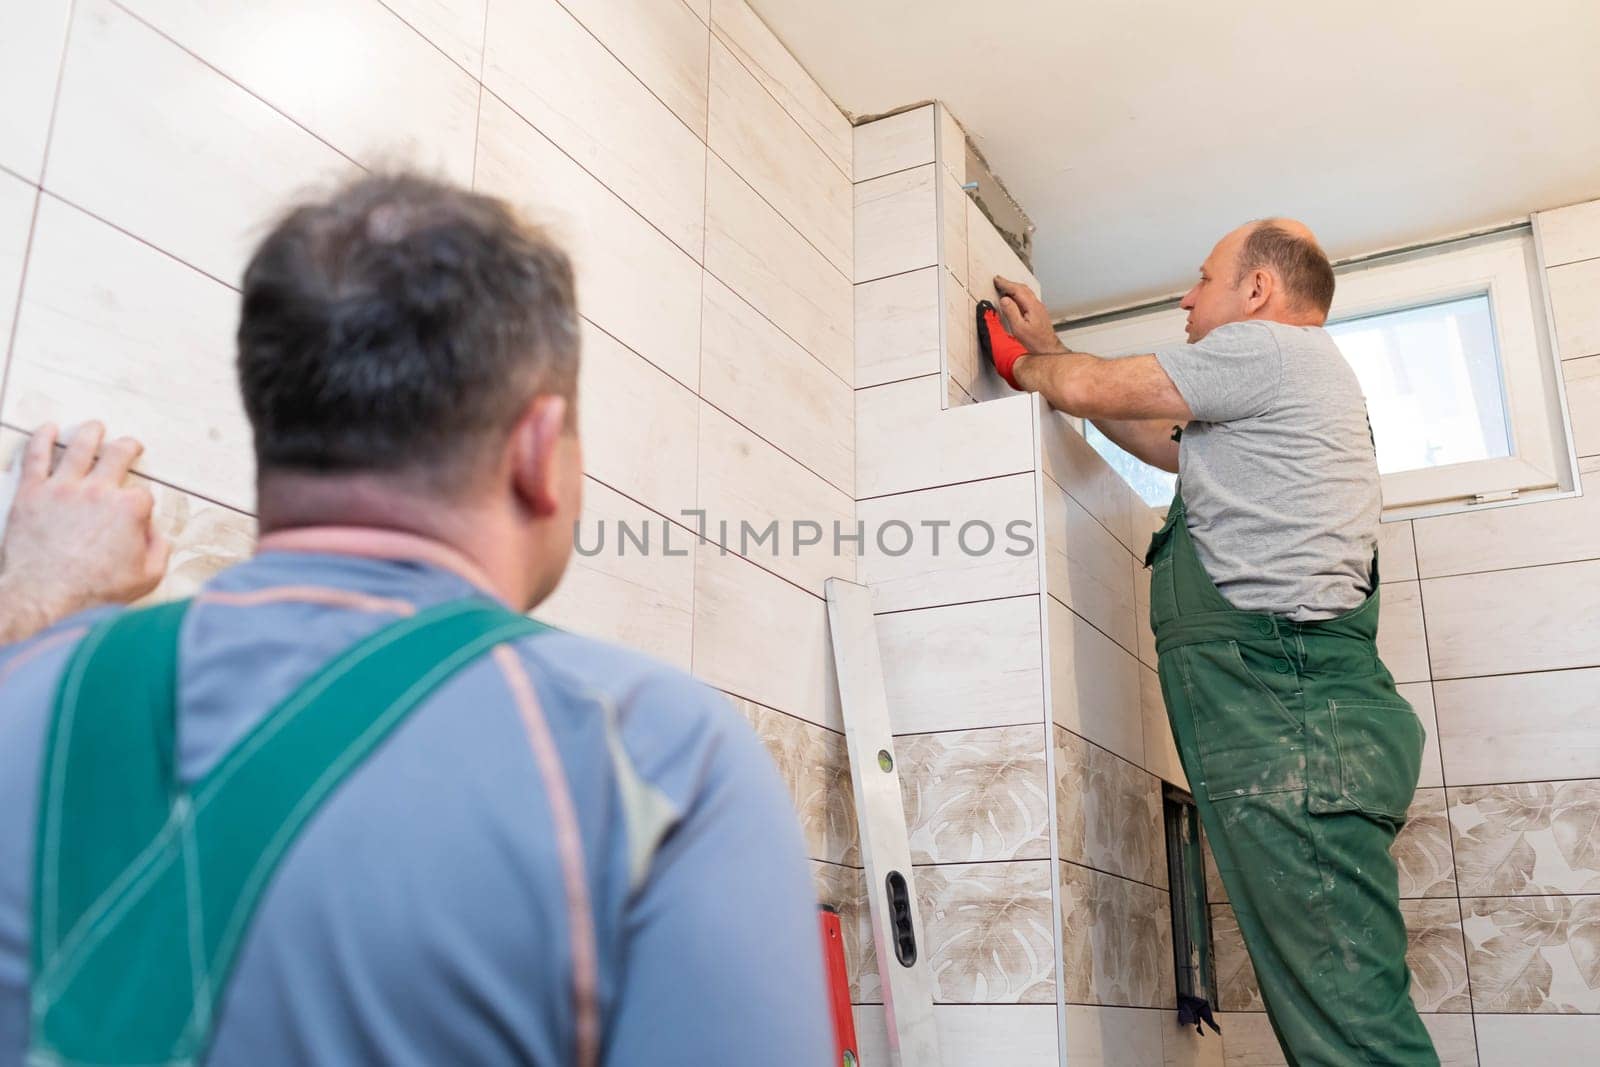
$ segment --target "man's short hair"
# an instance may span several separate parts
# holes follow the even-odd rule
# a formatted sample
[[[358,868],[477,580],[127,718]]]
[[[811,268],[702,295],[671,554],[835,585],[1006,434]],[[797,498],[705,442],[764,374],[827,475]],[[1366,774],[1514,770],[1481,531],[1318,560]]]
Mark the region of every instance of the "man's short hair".
[[[1239,256],[1236,284],[1242,283],[1250,272],[1264,268],[1274,271],[1282,281],[1290,300],[1297,305],[1316,310],[1325,316],[1331,306],[1335,288],[1335,277],[1331,263],[1326,254],[1313,239],[1294,233],[1269,219],[1256,224],[1244,243]]]
[[[578,363],[578,324],[572,267],[566,254],[545,234],[521,221],[505,203],[422,177],[398,174],[360,178],[328,197],[296,206],[267,234],[245,270],[236,363],[245,410],[252,424],[258,469],[399,474],[440,490],[455,486],[504,436],[535,394],[557,394],[575,404]]]

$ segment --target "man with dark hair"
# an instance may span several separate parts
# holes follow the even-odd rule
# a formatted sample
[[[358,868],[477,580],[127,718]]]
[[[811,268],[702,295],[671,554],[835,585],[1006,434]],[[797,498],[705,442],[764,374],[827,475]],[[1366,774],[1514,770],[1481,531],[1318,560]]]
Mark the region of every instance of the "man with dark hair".
[[[193,600],[134,611],[103,609],[69,618],[0,653],[0,1063],[399,1064],[821,1064],[831,1049],[813,892],[796,817],[768,755],[725,700],[688,676],[642,656],[542,626],[523,614],[555,588],[571,553],[583,478],[575,414],[579,330],[571,267],[562,251],[498,202],[416,177],[372,177],[290,212],[264,240],[245,273],[238,341],[239,382],[255,436],[261,540],[258,556],[217,576]],[[32,453],[28,500],[48,460],[48,442]]]
[[[1290,1064],[1436,1065],[1439,1061],[1410,997],[1397,870],[1388,850],[1405,819],[1420,771],[1424,729],[1377,655],[1379,474],[1359,382],[1323,327],[1335,289],[1332,266],[1306,226],[1289,220],[1271,219],[1239,227],[1215,246],[1186,297],[1188,343],[1115,360],[1069,351],[1059,341],[1043,303],[1024,286],[995,278],[1008,335],[991,306],[980,313],[980,341],[1012,386],[1040,392],[1058,410],[1092,419],[1107,436],[1146,462],[1181,475],[1172,506],[1147,555],[1161,687],[1180,758],[1258,979],[1265,1006]]]

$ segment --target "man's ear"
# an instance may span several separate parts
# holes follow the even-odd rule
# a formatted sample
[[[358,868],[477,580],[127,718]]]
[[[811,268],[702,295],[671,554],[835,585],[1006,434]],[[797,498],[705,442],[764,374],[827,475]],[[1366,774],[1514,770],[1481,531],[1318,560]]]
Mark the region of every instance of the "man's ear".
[[[535,518],[549,517],[557,512],[561,499],[561,479],[564,475],[559,459],[559,443],[567,424],[567,398],[551,395],[539,395],[530,401],[513,428],[509,445],[509,463],[513,490],[523,506]]]
[[[1252,314],[1258,311],[1269,302],[1274,291],[1276,280],[1270,271],[1259,268],[1251,272],[1248,292],[1246,298],[1247,311]]]

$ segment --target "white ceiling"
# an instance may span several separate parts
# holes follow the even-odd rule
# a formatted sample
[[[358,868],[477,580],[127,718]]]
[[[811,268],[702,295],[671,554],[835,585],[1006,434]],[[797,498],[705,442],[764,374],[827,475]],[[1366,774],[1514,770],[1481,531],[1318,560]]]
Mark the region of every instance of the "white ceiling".
[[[1600,2],[1590,0],[1281,0],[1275,5],[1226,0],[752,0],[753,5],[839,105],[858,117],[937,97],[949,105],[1037,226],[1034,265],[1053,311],[1073,315],[1184,290],[1216,238],[1242,221],[1276,213],[1306,220],[1335,259],[1489,226],[1545,208],[1600,196]]]

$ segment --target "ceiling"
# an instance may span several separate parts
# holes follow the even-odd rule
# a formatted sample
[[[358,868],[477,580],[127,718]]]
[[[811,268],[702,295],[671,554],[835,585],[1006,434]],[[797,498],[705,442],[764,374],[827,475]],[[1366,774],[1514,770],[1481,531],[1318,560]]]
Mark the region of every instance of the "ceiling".
[[[1008,4],[946,0],[752,0],[753,5],[837,103],[853,116],[876,114],[928,99],[944,99],[1037,226],[1034,266],[1052,311],[1072,316],[1185,290],[1217,237],[1244,220],[1287,214],[1308,222],[1335,259],[1483,228],[1545,208],[1600,196],[1600,4],[1592,0],[1348,0],[1268,5],[1168,0],[1012,0]]]

